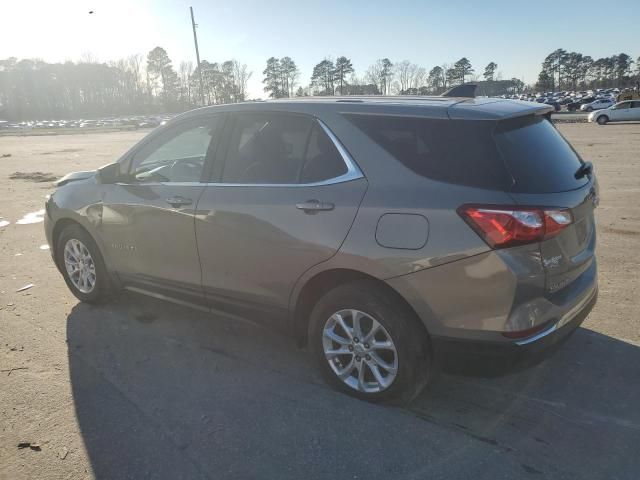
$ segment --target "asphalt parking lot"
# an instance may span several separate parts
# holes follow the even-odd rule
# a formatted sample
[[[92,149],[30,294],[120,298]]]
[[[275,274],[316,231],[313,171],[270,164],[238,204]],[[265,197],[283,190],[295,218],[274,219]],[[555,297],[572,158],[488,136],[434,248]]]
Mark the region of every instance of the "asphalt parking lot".
[[[494,379],[442,376],[413,403],[401,409],[368,404],[332,391],[320,380],[306,354],[287,338],[268,331],[257,318],[244,322],[215,316],[127,293],[112,304],[96,307],[78,303],[68,291],[45,249],[42,222],[17,222],[38,211],[51,187],[49,177],[108,163],[145,133],[139,132],[0,138],[0,226],[0,262],[0,479],[55,478],[130,478],[409,479],[466,478],[637,479],[640,475],[640,306],[639,289],[640,205],[640,123],[615,125],[563,124],[558,127],[584,157],[594,163],[602,194],[598,214],[600,299],[593,312],[572,338],[551,359],[526,372]]]

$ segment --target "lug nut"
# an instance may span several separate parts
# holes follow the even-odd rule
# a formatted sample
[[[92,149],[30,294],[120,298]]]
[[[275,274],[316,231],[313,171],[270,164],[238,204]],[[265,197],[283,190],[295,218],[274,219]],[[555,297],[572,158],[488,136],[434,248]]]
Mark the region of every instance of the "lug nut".
[[[368,355],[366,355],[365,358],[366,360],[370,360],[372,358]]]
[[[368,345],[370,344],[366,343],[364,345],[366,349],[367,347],[367,349],[371,347]]]
[[[357,356],[355,357],[356,361],[360,361],[361,359],[361,357],[359,356]]]
[[[354,337],[354,341],[355,343],[359,343],[359,341],[358,337]]]
[[[349,351],[353,351],[354,348],[353,345],[349,345],[348,347]]]

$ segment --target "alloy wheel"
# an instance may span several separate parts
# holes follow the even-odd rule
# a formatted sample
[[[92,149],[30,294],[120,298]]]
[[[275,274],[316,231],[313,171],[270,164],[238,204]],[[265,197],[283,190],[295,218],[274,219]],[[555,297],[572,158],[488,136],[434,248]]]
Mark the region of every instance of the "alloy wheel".
[[[64,250],[64,262],[68,277],[71,282],[81,293],[88,294],[92,292],[95,287],[96,279],[96,274],[95,263],[87,247],[81,241],[72,238],[66,242]]]
[[[381,392],[389,388],[396,378],[398,371],[398,354],[394,343],[390,335],[383,325],[370,315],[361,311],[353,309],[345,309],[335,313],[328,318],[324,325],[322,340],[324,355],[331,369],[340,380],[354,390],[366,393],[376,393]]]

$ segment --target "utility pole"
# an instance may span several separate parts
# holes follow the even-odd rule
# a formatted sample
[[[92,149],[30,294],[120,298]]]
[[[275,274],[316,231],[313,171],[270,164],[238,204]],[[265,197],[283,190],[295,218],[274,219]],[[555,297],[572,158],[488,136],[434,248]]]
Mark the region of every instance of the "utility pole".
[[[194,20],[193,8],[190,6],[190,11],[192,23],[193,34],[197,61],[197,65],[199,76],[199,80],[201,103],[203,107],[205,105],[204,98],[203,80],[201,67],[199,53],[197,36],[196,31],[197,26]]]

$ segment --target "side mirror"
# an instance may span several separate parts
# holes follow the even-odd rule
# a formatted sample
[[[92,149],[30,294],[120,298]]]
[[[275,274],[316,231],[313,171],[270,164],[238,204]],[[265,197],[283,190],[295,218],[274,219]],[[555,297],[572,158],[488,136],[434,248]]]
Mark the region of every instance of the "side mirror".
[[[97,171],[100,183],[105,184],[114,184],[121,180],[122,176],[120,170],[120,164],[116,162],[116,163],[109,164],[99,168]]]

